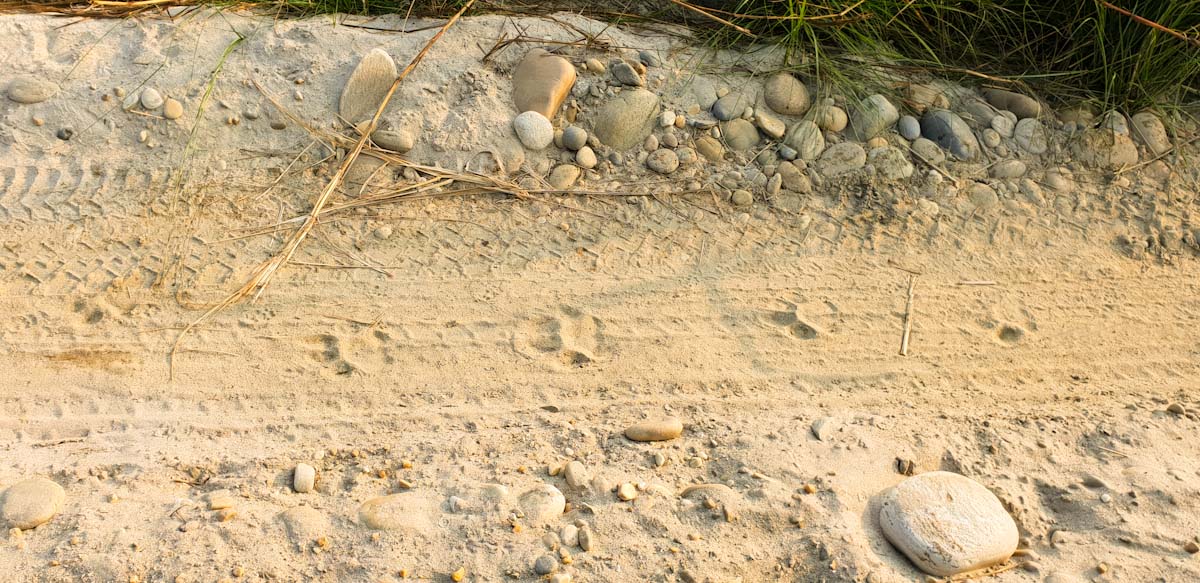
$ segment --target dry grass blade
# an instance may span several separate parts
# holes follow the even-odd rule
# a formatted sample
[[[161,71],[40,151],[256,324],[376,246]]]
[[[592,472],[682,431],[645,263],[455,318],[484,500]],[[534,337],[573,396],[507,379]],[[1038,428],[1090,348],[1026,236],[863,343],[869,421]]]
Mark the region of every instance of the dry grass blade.
[[[739,32],[752,38],[758,38],[758,36],[749,30],[730,21],[720,17],[707,10],[680,0],[669,0],[673,3],[688,10],[695,12],[723,25],[728,26]]]
[[[362,133],[353,149],[345,158],[337,171],[316,200],[304,223],[293,233],[280,252],[258,266],[248,280],[239,288],[183,329],[174,342],[169,358],[170,377],[174,379],[174,358],[182,341],[191,330],[215,314],[251,296],[258,298],[274,276],[288,262],[318,222],[320,214],[344,178],[349,168],[369,142],[369,136],[377,126],[380,118],[398,87],[426,56],[432,47],[459,18],[474,4],[475,0],[467,0],[460,10],[449,19],[443,26],[424,46],[395,80],[382,100],[367,127]]]
[[[1191,37],[1179,31],[1169,28],[1151,20],[1137,15],[1129,11],[1116,6],[1106,1],[1100,2],[1106,7],[1132,19],[1137,22],[1190,43],[1200,48],[1200,38]]]

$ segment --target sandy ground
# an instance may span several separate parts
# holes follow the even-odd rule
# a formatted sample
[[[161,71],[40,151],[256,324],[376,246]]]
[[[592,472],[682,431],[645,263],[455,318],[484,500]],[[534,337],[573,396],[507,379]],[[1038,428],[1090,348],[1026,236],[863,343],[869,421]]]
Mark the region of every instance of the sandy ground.
[[[583,520],[595,534],[591,550],[561,548],[559,569],[580,581],[915,581],[924,576],[882,538],[873,515],[878,494],[903,479],[896,460],[967,474],[998,494],[1020,525],[1023,552],[991,581],[1196,581],[1200,560],[1183,549],[1200,533],[1198,274],[1192,251],[1168,248],[1132,255],[1119,237],[1195,213],[1195,175],[1180,161],[1171,184],[1076,174],[1077,186],[1036,204],[1014,198],[984,212],[941,190],[937,219],[910,212],[917,187],[844,181],[809,199],[738,209],[714,198],[484,197],[422,201],[345,215],[323,226],[257,302],[224,311],[185,339],[169,378],[168,354],[180,328],[240,284],[283,236],[240,237],[244,229],[301,215],[327,178],[318,147],[267,190],[311,140],[301,128],[270,129],[280,117],[249,82],[253,78],[306,119],[329,128],[339,88],[362,51],[386,46],[402,65],[432,33],[380,34],[318,20],[300,22],[195,14],[178,20],[84,21],[22,16],[0,17],[0,36],[18,39],[0,60],[2,76],[39,72],[61,83],[61,94],[36,106],[0,103],[0,359],[6,372],[0,395],[0,488],[32,475],[48,475],[66,488],[67,505],[51,522],[0,541],[0,580],[17,581],[446,581],[461,567],[468,581],[534,580],[533,561],[559,544],[546,535]],[[486,16],[461,22],[403,87],[389,115],[421,136],[412,158],[462,168],[483,148],[512,149],[506,75],[521,54],[516,48],[485,66],[479,59],[505,30],[573,41],[566,25]],[[369,531],[356,513],[365,499],[406,491],[423,506],[393,531]],[[146,78],[187,108],[177,123],[122,110],[112,88],[134,91]],[[514,511],[520,493],[546,482],[564,490],[570,510],[550,525],[531,525]],[[655,444],[631,443],[620,434],[631,423],[667,414],[685,420],[682,438]],[[194,117],[211,73],[234,28],[249,36],[227,61],[206,115]],[[716,510],[677,495],[694,483],[725,483],[732,491]],[[910,270],[917,275],[910,352],[898,355]],[[667,50],[675,40],[613,29],[613,44]],[[578,491],[552,473],[574,458],[598,480]],[[297,495],[289,486],[298,461],[318,468],[317,492]],[[223,522],[207,501],[222,490],[234,495],[236,516]],[[622,502],[605,486],[641,485],[637,500]],[[820,441],[809,428],[823,417],[836,429]],[[549,154],[527,154],[529,168],[544,167]],[[64,125],[76,132],[66,143],[53,136]],[[575,28],[604,25],[563,16]],[[610,188],[617,174],[592,181]]]

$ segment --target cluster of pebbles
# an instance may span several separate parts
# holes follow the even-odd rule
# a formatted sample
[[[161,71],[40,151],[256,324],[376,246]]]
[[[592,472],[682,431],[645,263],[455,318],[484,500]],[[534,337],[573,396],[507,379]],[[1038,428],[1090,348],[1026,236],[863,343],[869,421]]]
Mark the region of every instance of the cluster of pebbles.
[[[994,494],[976,482],[959,474],[937,471],[911,476],[883,493],[878,518],[884,537],[925,572],[944,577],[983,569],[1008,560],[1018,548],[1018,526]],[[506,521],[515,532],[529,527],[546,532],[542,539],[546,552],[530,559],[529,572],[557,583],[572,582],[573,553],[591,553],[598,545],[596,533],[584,518],[563,519],[575,508],[603,504],[630,504],[644,492],[679,498],[681,506],[710,508],[719,520],[737,521],[738,514],[734,491],[722,484],[692,484],[677,492],[659,492],[662,486],[635,482],[609,483],[602,475],[592,473],[584,463],[577,459],[548,467],[546,479],[512,497],[503,485],[491,484],[481,490],[479,497],[509,511]],[[461,513],[476,502],[454,495],[446,498],[398,479],[399,491],[363,501],[352,519],[364,530],[415,533],[431,531],[442,508]],[[53,519],[67,504],[66,492],[57,482],[37,475],[9,486],[0,497],[0,515],[5,527],[19,531],[35,529]],[[279,519],[294,539],[319,549],[328,546],[329,518],[310,506],[298,505],[280,514]],[[681,418],[669,417],[644,420],[626,427],[623,436],[634,443],[668,442],[680,438],[686,429]],[[302,496],[320,496],[330,494],[314,464],[297,463],[291,472],[293,493]],[[213,520],[226,523],[237,518],[237,495],[220,488],[203,495]],[[835,424],[824,418],[813,425],[813,436],[826,441],[825,429]],[[457,580],[464,578],[463,568],[449,574]]]

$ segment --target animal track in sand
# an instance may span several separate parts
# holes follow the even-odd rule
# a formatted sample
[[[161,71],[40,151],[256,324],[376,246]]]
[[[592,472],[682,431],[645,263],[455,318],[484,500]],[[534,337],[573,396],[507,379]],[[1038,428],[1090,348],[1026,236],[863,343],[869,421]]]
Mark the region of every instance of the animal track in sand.
[[[785,311],[778,311],[772,312],[769,316],[772,323],[779,327],[783,328],[786,333],[793,337],[798,339],[809,340],[815,339],[823,333],[817,327],[801,318],[794,307],[793,309]]]
[[[560,363],[566,366],[582,367],[595,361],[600,355],[603,343],[602,322],[596,318],[568,307],[559,308],[557,314],[536,316],[522,323],[514,337],[514,349],[524,354],[543,358],[556,356]]]

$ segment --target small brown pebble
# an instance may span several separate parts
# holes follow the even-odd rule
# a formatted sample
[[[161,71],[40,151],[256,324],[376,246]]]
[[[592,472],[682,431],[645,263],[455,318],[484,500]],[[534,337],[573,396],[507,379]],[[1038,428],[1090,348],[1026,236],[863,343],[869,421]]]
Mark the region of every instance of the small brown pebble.
[[[401,468],[404,469],[412,469],[413,465],[412,461],[405,460],[401,462]]]
[[[411,489],[413,486],[413,484],[407,480],[403,479],[397,479],[397,485],[404,489]]]
[[[1099,574],[1104,574],[1109,572],[1110,568],[1108,564],[1104,562],[1102,562],[1097,565],[1096,570]]]
[[[1170,413],[1177,415],[1184,415],[1185,411],[1184,407],[1178,403],[1171,403],[1166,410]]]
[[[327,536],[322,536],[318,538],[317,537],[316,542],[317,546],[324,548],[328,548],[330,542]]]
[[[237,512],[232,508],[224,508],[216,512],[216,516],[219,522],[227,522],[231,520],[237,516]]]
[[[408,569],[402,569],[404,568],[400,569],[398,575],[402,578],[408,578],[409,574],[409,573]]]
[[[459,582],[463,581],[466,575],[466,571],[465,567],[461,567],[451,574],[452,581]]]
[[[811,484],[806,484],[802,487],[805,494],[813,494],[817,492],[817,490],[815,486]]]
[[[1195,541],[1188,541],[1184,546],[1185,551],[1191,554],[1195,554],[1200,553],[1200,545]]]
[[[232,569],[231,573],[234,577],[239,578],[243,577],[245,573],[244,568],[240,566],[236,566]]]
[[[32,123],[36,126],[40,127],[44,125],[44,120],[41,118],[35,117],[32,119]]]

